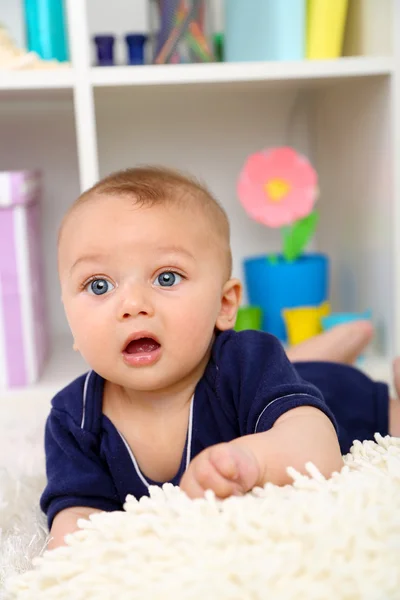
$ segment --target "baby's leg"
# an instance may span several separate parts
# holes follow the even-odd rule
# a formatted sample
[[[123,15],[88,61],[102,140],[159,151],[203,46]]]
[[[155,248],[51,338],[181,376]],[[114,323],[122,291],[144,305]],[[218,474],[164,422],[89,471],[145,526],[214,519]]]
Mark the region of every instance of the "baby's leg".
[[[396,398],[390,398],[389,405],[389,434],[395,437],[400,437],[400,356],[394,360],[393,365],[393,371],[394,385],[396,392]]]
[[[343,454],[347,453],[355,440],[373,440],[376,433],[385,436],[389,434],[395,434],[394,427],[399,426],[394,412],[391,416],[392,406],[390,399],[389,387],[386,383],[372,380],[367,374],[352,366],[329,361],[325,362],[302,362],[294,363],[294,367],[302,379],[315,385],[323,395],[326,404],[332,412],[338,425],[338,435],[341,448]]]
[[[351,364],[355,362],[358,357],[363,351],[370,341],[373,335],[374,331],[372,323],[366,320],[360,320],[342,324],[288,349],[287,354],[289,358],[292,362],[312,361],[324,361]]]

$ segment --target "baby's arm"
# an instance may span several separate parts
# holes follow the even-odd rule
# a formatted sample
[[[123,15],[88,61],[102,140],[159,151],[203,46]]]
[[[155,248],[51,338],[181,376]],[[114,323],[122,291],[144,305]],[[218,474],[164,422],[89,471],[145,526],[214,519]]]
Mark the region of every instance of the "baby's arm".
[[[73,533],[79,529],[77,523],[79,519],[88,519],[91,514],[101,512],[100,510],[86,507],[72,507],[61,511],[54,518],[50,532],[50,539],[47,548],[48,550],[52,550],[62,545],[65,545],[65,536]]]
[[[267,481],[279,485],[284,485],[292,481],[287,472],[287,467],[291,466],[304,474],[306,462],[312,462],[326,478],[330,477],[333,472],[342,470],[343,462],[336,432],[330,419],[319,409],[309,406],[300,406],[285,413],[279,418],[270,430],[237,438],[229,443],[235,448],[242,448],[250,451],[254,457],[259,468],[259,480],[256,485],[264,485]]]
[[[305,463],[312,462],[327,479],[336,471],[340,471],[343,465],[340,449],[335,430],[329,418],[321,411],[314,407],[302,406],[289,411],[281,416],[270,430],[237,438],[231,442],[215,445],[201,452],[190,464],[181,481],[180,487],[191,497],[201,497],[207,489],[212,489],[218,497],[223,498],[233,495],[242,494],[257,486],[262,486],[268,482],[278,485],[284,485],[293,482],[287,473],[287,467],[291,466],[300,472],[305,473]]]
[[[339,471],[343,464],[333,416],[318,389],[302,379],[289,361],[282,346],[276,338],[265,333],[248,331],[226,337],[225,345],[220,348],[218,357],[219,361],[218,380],[219,400],[224,403],[228,410],[233,406],[239,432],[236,438],[230,442],[216,445],[203,451],[191,463],[181,482],[181,487],[192,497],[203,495],[208,487],[220,497],[243,493],[254,487],[270,482],[281,486],[292,481],[286,470],[291,466],[304,473],[306,462],[313,462],[323,475],[328,477],[335,471]]]
[[[97,425],[93,423],[90,410],[85,420],[83,396],[85,377],[82,377],[56,395],[52,402],[52,407],[46,423],[45,434],[46,467],[47,483],[40,500],[41,509],[46,514],[50,533],[50,542],[47,548],[52,549],[64,544],[64,537],[78,529],[77,523],[80,518],[86,519],[95,512],[122,510],[122,504],[107,464],[100,455],[100,442]]]

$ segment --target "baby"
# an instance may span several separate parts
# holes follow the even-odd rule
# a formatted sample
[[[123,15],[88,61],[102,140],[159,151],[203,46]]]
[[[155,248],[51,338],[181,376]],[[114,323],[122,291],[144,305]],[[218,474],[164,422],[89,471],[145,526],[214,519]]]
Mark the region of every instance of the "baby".
[[[46,427],[45,442],[48,482],[40,501],[51,531],[50,549],[63,543],[65,535],[77,529],[78,518],[87,518],[92,512],[121,510],[128,493],[138,498],[147,494],[149,486],[170,482],[181,487],[190,497],[201,497],[208,488],[221,498],[244,493],[267,482],[283,485],[290,482],[286,469],[290,465],[303,472],[306,461],[312,461],[326,477],[342,468],[342,453],[347,452],[353,440],[371,438],[375,432],[400,434],[400,403],[389,398],[386,384],[376,383],[349,365],[322,362],[323,351],[318,362],[291,363],[277,339],[267,333],[252,331],[235,333],[233,329],[241,297],[241,282],[231,277],[231,257],[228,220],[222,208],[202,184],[173,171],[155,168],[136,168],[108,176],[79,198],[65,216],[59,235],[58,261],[62,298],[75,346],[93,370],[66,386],[53,400]]]

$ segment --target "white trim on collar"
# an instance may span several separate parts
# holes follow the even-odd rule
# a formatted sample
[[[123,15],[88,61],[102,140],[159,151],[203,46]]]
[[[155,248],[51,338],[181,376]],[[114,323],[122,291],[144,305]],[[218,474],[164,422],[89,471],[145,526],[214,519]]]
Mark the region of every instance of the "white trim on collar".
[[[189,465],[191,460],[192,450],[192,441],[193,419],[194,395],[193,395],[191,400],[189,416],[188,428],[186,450],[185,471]],[[132,462],[136,472],[138,476],[144,485],[148,488],[151,484],[145,477],[141,471],[136,459],[128,443],[122,433],[117,430],[127,450]]]
[[[89,379],[92,372],[91,370],[87,375],[85,380],[83,392],[82,412],[81,429],[84,429],[86,412],[86,406],[88,387]]]

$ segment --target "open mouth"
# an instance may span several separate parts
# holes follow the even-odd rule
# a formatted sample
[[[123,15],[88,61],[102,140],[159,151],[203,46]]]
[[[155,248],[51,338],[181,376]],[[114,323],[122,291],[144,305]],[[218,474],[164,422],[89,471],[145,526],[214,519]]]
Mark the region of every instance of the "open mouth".
[[[150,332],[142,331],[132,335],[127,339],[122,354],[124,362],[129,366],[136,367],[148,366],[157,363],[161,356],[161,345],[157,339]]]
[[[124,349],[124,353],[129,355],[148,354],[154,352],[160,348],[160,344],[153,338],[149,337],[142,337],[137,339],[131,340]]]

